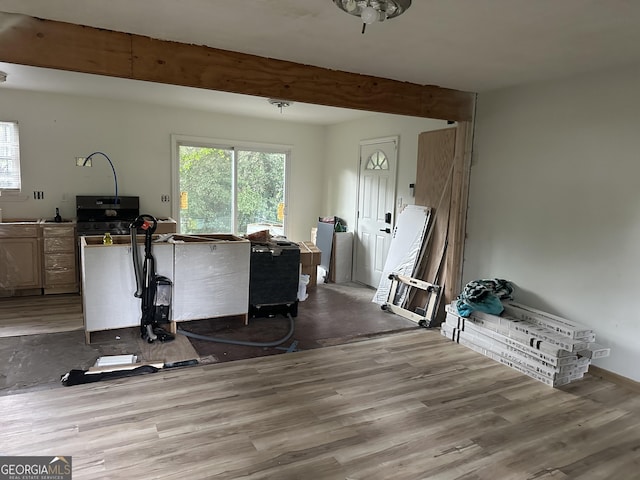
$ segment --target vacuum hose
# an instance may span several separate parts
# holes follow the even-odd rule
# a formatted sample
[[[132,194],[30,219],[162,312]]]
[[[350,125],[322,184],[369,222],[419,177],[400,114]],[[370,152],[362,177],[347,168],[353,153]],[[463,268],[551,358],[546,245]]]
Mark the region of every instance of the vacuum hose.
[[[287,312],[287,317],[289,318],[290,324],[289,332],[281,339],[270,342],[253,342],[229,339],[220,338],[197,334],[183,330],[178,327],[177,332],[182,334],[188,337],[200,340],[236,345],[246,346],[267,347],[275,347],[285,342],[291,338],[294,332],[294,318]]]

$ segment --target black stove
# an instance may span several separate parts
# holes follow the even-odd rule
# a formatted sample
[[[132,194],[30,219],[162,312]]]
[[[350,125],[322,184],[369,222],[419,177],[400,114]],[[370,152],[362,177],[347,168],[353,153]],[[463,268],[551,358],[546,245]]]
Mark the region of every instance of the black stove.
[[[129,225],[139,214],[139,197],[129,196],[118,196],[117,198],[113,196],[76,196],[77,231],[79,235],[103,235],[108,232],[113,235],[126,235],[130,234]]]

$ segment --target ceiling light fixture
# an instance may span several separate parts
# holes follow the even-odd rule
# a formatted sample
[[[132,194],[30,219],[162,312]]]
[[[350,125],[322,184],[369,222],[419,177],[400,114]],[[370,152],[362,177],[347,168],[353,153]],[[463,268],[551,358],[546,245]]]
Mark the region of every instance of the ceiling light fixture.
[[[280,113],[282,113],[284,108],[291,106],[293,102],[285,100],[279,99],[267,99],[270,104],[275,106],[280,109]]]
[[[352,15],[361,17],[363,24],[361,33],[365,33],[366,26],[372,24],[377,21],[381,22],[387,19],[394,18],[405,12],[411,5],[411,0],[333,0],[336,5],[342,10]]]

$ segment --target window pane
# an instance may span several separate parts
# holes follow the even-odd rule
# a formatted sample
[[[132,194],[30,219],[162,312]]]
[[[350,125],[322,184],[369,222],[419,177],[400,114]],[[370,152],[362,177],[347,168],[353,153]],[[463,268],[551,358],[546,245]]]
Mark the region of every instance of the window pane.
[[[238,234],[244,234],[266,229],[270,230],[273,235],[284,235],[283,222],[283,216],[286,154],[250,151],[237,151],[237,196]]]
[[[232,233],[232,151],[226,149],[189,146],[179,146],[180,169],[179,182],[180,200],[180,231],[184,233]]]
[[[20,161],[19,143],[18,124],[14,122],[0,122],[0,189],[20,190],[21,186]]]
[[[370,155],[367,162],[366,166],[366,170],[389,170],[389,164],[386,156],[383,151],[378,150]]]

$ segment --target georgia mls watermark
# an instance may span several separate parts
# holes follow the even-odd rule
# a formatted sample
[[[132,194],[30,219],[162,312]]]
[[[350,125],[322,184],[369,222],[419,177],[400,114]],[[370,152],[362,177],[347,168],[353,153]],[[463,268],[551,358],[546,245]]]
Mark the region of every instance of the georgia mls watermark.
[[[58,456],[54,457],[48,456],[0,456],[0,480],[72,480],[72,458],[69,456]]]

